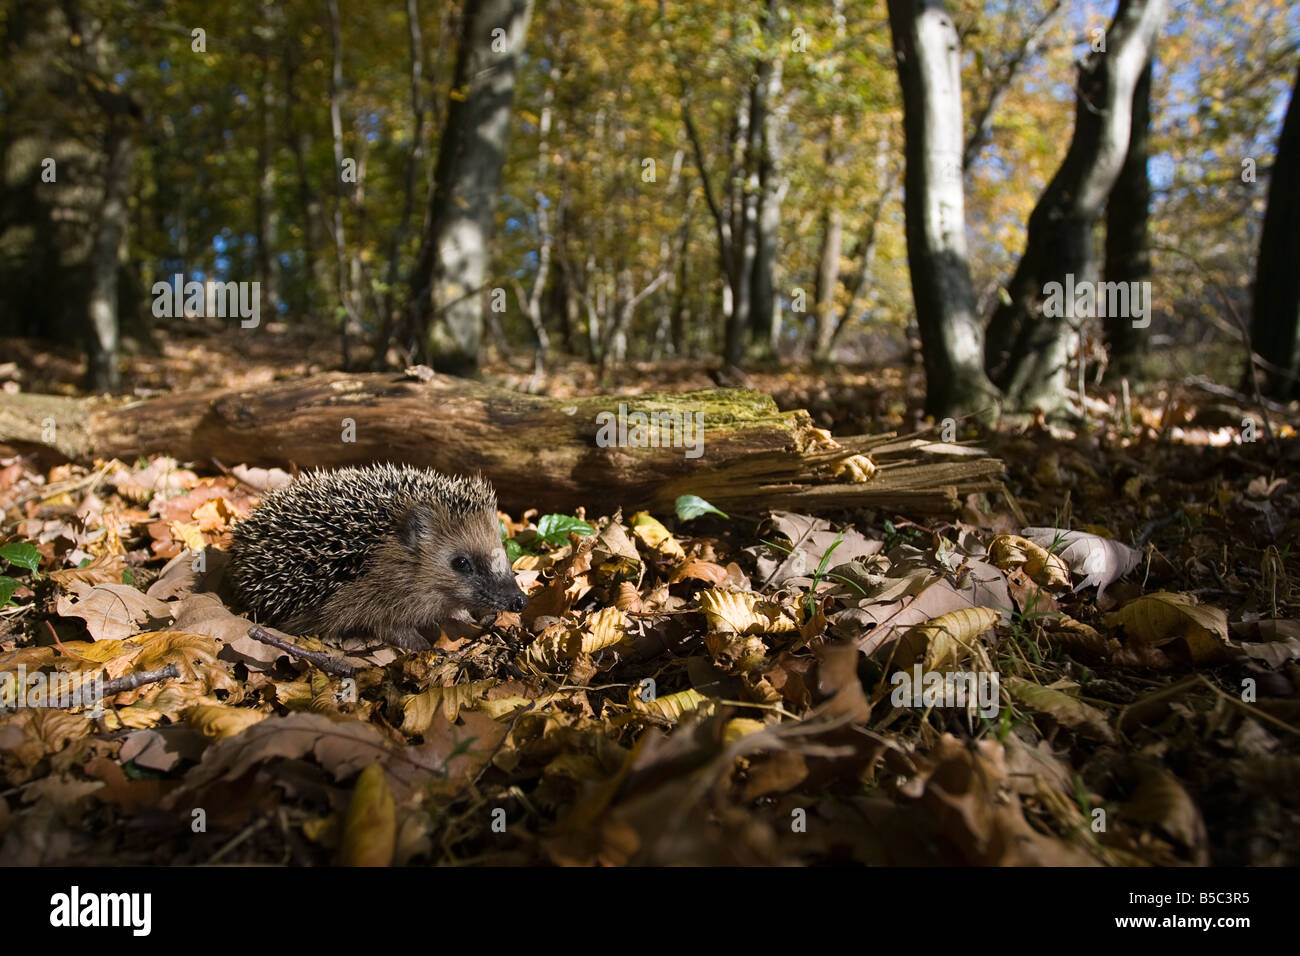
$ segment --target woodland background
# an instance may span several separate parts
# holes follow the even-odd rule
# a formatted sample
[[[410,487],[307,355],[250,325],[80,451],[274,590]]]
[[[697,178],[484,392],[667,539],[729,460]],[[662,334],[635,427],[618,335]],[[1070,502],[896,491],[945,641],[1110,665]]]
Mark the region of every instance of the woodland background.
[[[903,209],[904,123],[889,17],[884,3],[481,3],[225,3],[8,0],[0,10],[5,66],[0,84],[0,333],[85,348],[85,382],[95,389],[121,388],[118,353],[157,354],[181,324],[152,316],[153,284],[163,279],[259,281],[264,329],[211,325],[238,350],[287,328],[308,332],[325,366],[398,368],[417,360],[470,373],[492,357],[537,355],[531,389],[544,388],[546,361],[566,355],[597,363],[602,375],[622,361],[721,357],[734,366],[773,357],[857,362],[903,359],[916,330]],[[1281,121],[1296,71],[1300,10],[1282,0],[1174,2],[1152,43],[1151,74],[1135,88],[1135,135],[1111,202],[1090,209],[1088,277],[1152,281],[1152,324],[1145,332],[1102,330],[1100,321],[1071,330],[1070,361],[1132,373],[1155,343],[1157,375],[1244,381],[1243,343]],[[1032,213],[1067,153],[1075,123],[1077,69],[1108,29],[1164,3],[969,2],[947,4],[959,50],[965,242],[975,327],[1007,303]],[[438,229],[456,229],[453,213],[480,221],[481,262],[441,265]],[[1256,330],[1274,367],[1294,369],[1295,290],[1281,294],[1279,342]],[[1008,395],[1008,405],[1057,407],[1070,371],[1053,394]],[[964,411],[987,403],[930,395],[929,412]],[[898,6],[895,21],[945,10],[934,3]],[[41,390],[41,356],[24,361],[28,390]],[[493,24],[509,31],[508,53],[490,50]],[[944,368],[924,341],[932,380]]]

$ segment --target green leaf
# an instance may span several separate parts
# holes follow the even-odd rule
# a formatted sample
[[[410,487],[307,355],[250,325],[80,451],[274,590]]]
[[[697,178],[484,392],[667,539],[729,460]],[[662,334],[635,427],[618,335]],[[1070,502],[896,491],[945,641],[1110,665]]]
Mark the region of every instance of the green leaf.
[[[595,535],[595,528],[583,521],[575,517],[561,514],[549,514],[540,518],[538,522],[538,534],[548,543],[554,545],[561,545],[565,543],[570,532],[576,533],[582,536]]]
[[[0,575],[0,608],[11,603],[12,596],[21,583],[17,580],[7,576]]]
[[[513,539],[505,539],[504,546],[509,562],[513,565],[514,562],[525,553],[520,544]]]
[[[682,495],[677,498],[675,502],[676,513],[680,521],[689,521],[706,514],[715,514],[725,519],[730,519],[728,515],[697,495]]]
[[[30,571],[36,571],[40,560],[40,552],[32,545],[25,542],[14,542],[0,548],[0,557],[12,565],[25,568]]]

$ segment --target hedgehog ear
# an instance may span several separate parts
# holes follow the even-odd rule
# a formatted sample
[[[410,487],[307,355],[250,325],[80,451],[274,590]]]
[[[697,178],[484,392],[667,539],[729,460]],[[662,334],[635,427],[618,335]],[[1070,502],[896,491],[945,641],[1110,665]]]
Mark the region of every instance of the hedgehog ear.
[[[415,506],[407,510],[403,516],[399,528],[399,539],[409,550],[418,551],[421,543],[430,537],[432,533],[432,516],[425,507]]]

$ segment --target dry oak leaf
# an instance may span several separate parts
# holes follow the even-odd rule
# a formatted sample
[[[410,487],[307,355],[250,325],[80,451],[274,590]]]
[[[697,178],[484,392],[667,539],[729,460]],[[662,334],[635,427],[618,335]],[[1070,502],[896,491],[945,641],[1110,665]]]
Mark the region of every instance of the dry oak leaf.
[[[614,598],[614,606],[625,613],[634,614],[643,613],[646,609],[646,605],[637,590],[636,585],[629,581],[622,581],[616,590]]]
[[[168,630],[140,636],[135,639],[142,651],[135,659],[134,664],[137,669],[151,670],[175,664],[183,681],[198,683],[204,693],[223,691],[234,694],[241,690],[217,657],[221,650],[221,643],[212,637],[175,630]]]
[[[185,713],[186,720],[189,725],[209,739],[218,740],[236,736],[248,727],[266,718],[269,714],[249,708],[235,707],[222,704],[198,704],[189,708]]]
[[[1201,661],[1221,655],[1229,644],[1227,613],[1218,608],[1198,604],[1195,595],[1160,591],[1137,598],[1116,611],[1106,615],[1105,620],[1110,626],[1122,626],[1129,637],[1142,644],[1158,647],[1180,638],[1184,640],[1194,660]]]
[[[669,579],[669,583],[675,583],[687,579],[703,580],[715,585],[722,585],[727,579],[727,569],[713,562],[706,561],[696,558],[691,558],[675,570]]]
[[[150,620],[167,621],[171,616],[171,608],[168,604],[149,597],[134,587],[122,584],[108,584],[93,586],[73,582],[70,588],[75,596],[74,600],[65,595],[58,597],[56,612],[63,617],[81,617],[94,640],[111,639],[123,639],[133,636]]]
[[[635,537],[647,548],[663,559],[674,565],[686,559],[685,551],[663,524],[643,510],[633,515],[630,522]]]
[[[1026,574],[1037,584],[1043,587],[1061,587],[1069,585],[1069,571],[1061,557],[1053,554],[1041,546],[1019,535],[1002,534],[995,537],[989,544],[989,560],[1002,571],[1009,571],[1017,567],[1023,567]]]
[[[1139,768],[1139,784],[1131,799],[1118,810],[1120,820],[1131,820],[1158,827],[1189,850],[1195,865],[1206,865],[1209,861],[1207,832],[1201,813],[1193,799],[1175,776],[1165,768],[1144,762]]]
[[[1103,637],[1096,629],[1065,614],[1061,614],[1044,622],[1044,630],[1049,642],[1062,647],[1073,654],[1098,659],[1106,659],[1120,649],[1119,642],[1113,638]]]
[[[617,607],[605,607],[590,615],[580,627],[567,622],[560,622],[547,627],[520,655],[520,662],[544,669],[565,661],[574,660],[585,654],[593,654],[603,649],[621,643],[627,636],[628,619],[626,614]]]
[[[396,812],[394,800],[382,764],[374,762],[360,774],[350,802],[344,824],[338,861],[343,866],[386,866],[391,865],[396,838]]]
[[[122,576],[127,566],[125,559],[122,555],[107,553],[95,558],[82,567],[64,569],[51,572],[47,576],[63,589],[71,589],[74,583],[90,586],[113,584],[120,584],[123,580]]]
[[[798,626],[786,608],[779,604],[766,600],[753,592],[711,589],[699,592],[698,599],[711,632],[727,634],[771,634],[798,631]]]
[[[519,709],[529,709],[540,712],[554,704],[560,704],[574,699],[583,691],[549,693],[538,697],[528,697],[516,695],[474,701],[474,711],[485,715],[495,720],[504,720],[512,718]]]
[[[272,716],[250,726],[236,736],[217,741],[205,751],[199,764],[187,773],[183,785],[163,800],[166,808],[185,806],[184,801],[199,788],[219,779],[230,781],[238,780],[260,763],[275,758],[313,758],[338,781],[357,773],[377,760],[386,760],[394,752],[391,743],[373,726],[353,720],[337,720],[321,714],[300,712],[284,716]]]
[[[1141,559],[1141,552],[1120,542],[1085,532],[1041,527],[1022,528],[1023,536],[1058,555],[1076,575],[1084,576],[1074,590],[1097,585],[1099,599],[1110,584],[1135,568]]]
[[[597,569],[597,576],[601,583],[608,585],[618,582],[639,582],[643,572],[643,563],[639,552],[616,515],[599,533],[592,551],[594,563]]]
[[[979,636],[1001,621],[1001,613],[993,608],[977,607],[960,609],[946,613],[911,628],[903,634],[894,653],[894,666],[906,669],[921,660],[923,671],[936,671],[947,670],[971,657],[985,669],[990,669],[987,653],[978,641]]]
[[[995,741],[982,740],[969,745],[946,733],[926,758],[924,770],[906,784],[903,791],[916,795],[971,865],[1095,865],[1095,860],[1057,838],[1037,833],[1027,822],[1010,780],[1003,747]]]
[[[480,697],[500,682],[493,679],[442,686],[434,686],[418,694],[403,697],[401,702],[403,717],[401,727],[402,732],[409,736],[424,734],[439,711],[445,720],[452,722],[456,720],[461,709],[472,709]]]
[[[1105,714],[1098,709],[1071,696],[1056,688],[1044,686],[1018,677],[1008,676],[1003,681],[1003,685],[1016,700],[1030,709],[1048,716],[1063,726],[1070,728],[1087,737],[1113,743],[1115,735]]]
[[[687,713],[698,709],[711,701],[692,688],[646,701],[641,699],[638,687],[629,688],[628,705],[633,712],[653,715],[672,721],[678,720]]]

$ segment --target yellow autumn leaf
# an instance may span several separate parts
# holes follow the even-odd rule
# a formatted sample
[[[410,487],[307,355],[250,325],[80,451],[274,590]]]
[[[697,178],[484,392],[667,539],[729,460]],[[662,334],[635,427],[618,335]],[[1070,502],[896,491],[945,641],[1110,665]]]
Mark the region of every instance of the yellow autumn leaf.
[[[266,718],[267,714],[247,708],[236,707],[220,704],[199,704],[189,708],[185,715],[187,723],[206,737],[217,740],[235,736],[247,728]]]
[[[723,744],[730,744],[744,737],[761,730],[766,726],[762,721],[750,718],[733,718],[726,723],[723,732]]]
[[[783,606],[767,600],[752,592],[710,589],[699,593],[698,598],[710,631],[715,633],[764,634],[784,633],[797,630],[796,622]]]
[[[590,654],[622,642],[627,636],[628,619],[625,613],[616,607],[605,607],[588,617],[583,628],[580,645],[581,652]]]
[[[203,534],[198,525],[190,522],[173,521],[170,525],[170,529],[173,539],[181,543],[186,549],[197,552],[203,551],[206,545]]]
[[[306,706],[315,695],[309,681],[285,681],[274,683],[274,691],[277,702],[290,709],[298,709]]]
[[[909,629],[900,639],[894,657],[894,666],[906,669],[921,660],[924,671],[946,670],[974,655],[978,663],[988,668],[987,654],[976,639],[1000,620],[1000,613],[992,608],[979,607],[961,609],[944,614]]]
[[[638,688],[634,687],[629,690],[628,703],[633,712],[655,715],[670,720],[678,720],[685,714],[695,710],[710,701],[693,688],[647,701],[641,700]]]
[[[548,627],[519,656],[519,661],[540,669],[553,667],[561,662],[575,659],[582,654],[590,654],[622,642],[626,637],[628,622],[627,615],[617,607],[605,607],[589,616],[580,627],[563,621]]]
[[[1070,581],[1068,567],[1062,559],[1041,546],[1019,535],[1003,534],[995,537],[990,543],[988,551],[990,561],[1001,570],[1008,571],[1022,566],[1031,580],[1043,587],[1066,586]]]
[[[686,554],[681,546],[663,524],[646,512],[642,511],[633,515],[630,522],[635,537],[645,546],[667,560],[675,564],[685,560]]]
[[[344,824],[338,862],[345,866],[391,866],[396,837],[396,817],[394,801],[382,765],[376,763],[369,766],[360,774],[350,802]]]
[[[486,714],[495,720],[499,720],[512,717],[518,709],[531,707],[534,711],[542,710],[553,703],[569,700],[571,695],[563,693],[554,693],[535,698],[515,696],[476,700],[472,709]]]
[[[447,721],[455,721],[461,709],[473,709],[476,700],[499,682],[495,680],[481,680],[461,684],[431,687],[419,694],[405,696],[401,703],[403,715],[401,730],[406,735],[425,734],[439,710]]]
[[[125,640],[118,639],[104,639],[91,642],[69,641],[63,642],[63,647],[78,658],[103,664],[113,660],[122,655],[134,656],[139,653],[140,648],[128,646]]]
[[[1114,742],[1114,734],[1107,717],[1102,711],[1057,689],[1046,687],[1018,677],[1007,677],[1003,682],[1009,693],[1020,703],[1034,711],[1045,714],[1061,724],[1089,737],[1109,742]]]
[[[1137,598],[1118,610],[1107,615],[1105,619],[1110,626],[1121,626],[1130,638],[1154,646],[1161,646],[1179,638],[1184,640],[1194,660],[1201,660],[1220,653],[1229,643],[1227,616],[1222,609],[1198,604],[1195,595],[1161,591]]]

